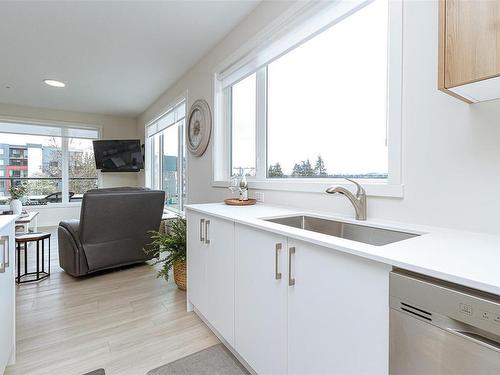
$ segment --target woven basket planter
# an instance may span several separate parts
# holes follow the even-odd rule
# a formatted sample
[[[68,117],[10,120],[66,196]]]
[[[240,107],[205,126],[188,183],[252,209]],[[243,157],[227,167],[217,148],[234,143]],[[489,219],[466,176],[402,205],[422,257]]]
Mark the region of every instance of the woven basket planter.
[[[187,289],[187,280],[186,263],[187,262],[183,261],[182,262],[178,262],[174,264],[173,268],[174,278],[175,282],[179,289],[180,289],[184,291]]]

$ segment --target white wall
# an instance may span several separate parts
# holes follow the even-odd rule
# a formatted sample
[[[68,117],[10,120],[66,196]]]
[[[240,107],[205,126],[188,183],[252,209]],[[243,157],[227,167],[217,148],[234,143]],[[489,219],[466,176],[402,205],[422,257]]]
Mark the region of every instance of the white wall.
[[[500,101],[468,105],[437,90],[438,1],[406,1],[404,5],[403,86],[403,174],[405,194],[403,199],[369,197],[368,215],[373,217],[500,234],[500,145]],[[212,73],[215,66],[287,7],[289,3],[279,2],[274,3],[264,2],[223,41],[143,113],[138,120],[138,134],[143,136],[145,123],[158,114],[161,109],[184,91],[188,90],[188,107],[195,99],[204,98],[213,106]],[[207,151],[201,158],[188,157],[188,202],[195,203],[220,201],[230,193],[225,189],[211,187],[212,151],[210,145]],[[345,197],[314,193],[300,193],[265,191],[265,202],[283,204],[351,214],[352,209]]]
[[[267,1],[262,3],[237,27],[217,46],[176,83],[157,99],[137,120],[138,136],[144,137],[144,125],[160,114],[173,101],[187,91],[188,98],[187,105],[188,110],[194,101],[200,98],[206,99],[213,110],[213,89],[212,75],[214,71],[214,67],[251,37],[272,21],[278,15],[288,8],[292,2],[280,1]],[[188,155],[187,167],[188,203],[195,203],[217,201],[227,196],[227,190],[211,188],[212,160],[212,140],[204,155],[198,158]],[[144,174],[139,183],[144,184]]]
[[[100,126],[103,130],[101,135],[103,139],[129,139],[137,138],[136,123],[136,119],[104,115],[74,112],[56,110],[21,106],[0,103],[0,117],[14,117],[24,119],[58,121]],[[39,226],[57,225],[61,219],[79,218],[80,209],[80,205],[69,205],[64,207],[52,207],[36,208],[32,207],[28,210],[39,210]],[[137,173],[104,173],[99,176],[100,183],[102,187],[132,186],[137,186]]]

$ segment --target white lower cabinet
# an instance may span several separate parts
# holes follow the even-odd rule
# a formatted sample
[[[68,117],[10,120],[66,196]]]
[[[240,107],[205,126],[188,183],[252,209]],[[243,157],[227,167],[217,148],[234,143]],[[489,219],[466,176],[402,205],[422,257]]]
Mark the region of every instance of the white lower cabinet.
[[[259,374],[286,374],[287,368],[286,341],[287,343],[286,304],[287,294],[286,279],[286,251],[287,241],[285,237],[254,229],[247,226],[236,224],[235,231],[236,264],[235,281],[235,349],[250,366]]]
[[[204,223],[204,216],[196,212],[187,211],[186,215],[187,225],[187,267],[188,289],[188,296],[189,300],[201,313],[205,315],[207,310],[207,299],[208,291],[206,282],[207,256],[207,248],[203,237]]]
[[[188,297],[190,301],[229,344],[234,345],[234,259],[235,255],[234,246],[234,222],[188,211],[187,215],[188,235]]]
[[[296,251],[291,257],[291,272],[296,284],[288,288],[288,374],[336,374],[343,375],[352,374],[363,375],[388,374],[389,312],[389,266],[301,241],[288,239],[288,248]]]
[[[208,321],[257,373],[263,375],[292,375],[326,374],[387,375],[389,359],[389,278],[390,266],[345,253],[247,226],[188,211],[188,282],[189,299]],[[206,220],[211,221],[206,230]]]
[[[229,344],[234,345],[234,288],[235,270],[234,223],[229,221],[212,218],[208,218],[209,222],[205,235],[209,242],[207,256],[207,288],[208,292],[207,299],[207,310],[206,317],[216,329]]]
[[[5,369],[8,364],[12,364],[15,357],[15,267],[14,246],[15,248],[14,223],[0,229],[0,326],[0,374],[3,374]]]

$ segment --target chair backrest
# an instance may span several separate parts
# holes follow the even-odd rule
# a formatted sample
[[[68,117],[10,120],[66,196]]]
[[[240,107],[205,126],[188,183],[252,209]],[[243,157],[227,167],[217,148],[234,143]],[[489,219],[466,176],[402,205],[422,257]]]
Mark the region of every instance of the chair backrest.
[[[118,263],[123,264],[136,262],[142,259],[151,259],[144,253],[143,248],[151,242],[149,231],[159,229],[164,205],[165,192],[143,188],[123,187],[91,190],[84,194],[81,209],[79,232],[80,240],[85,253],[90,270],[105,268]]]

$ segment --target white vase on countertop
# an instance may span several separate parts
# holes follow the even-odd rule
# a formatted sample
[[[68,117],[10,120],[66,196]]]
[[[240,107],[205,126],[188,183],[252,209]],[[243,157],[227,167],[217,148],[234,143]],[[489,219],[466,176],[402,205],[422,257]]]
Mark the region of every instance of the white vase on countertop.
[[[12,199],[10,202],[10,208],[13,212],[15,214],[20,214],[22,210],[22,204],[21,200],[17,199]]]

